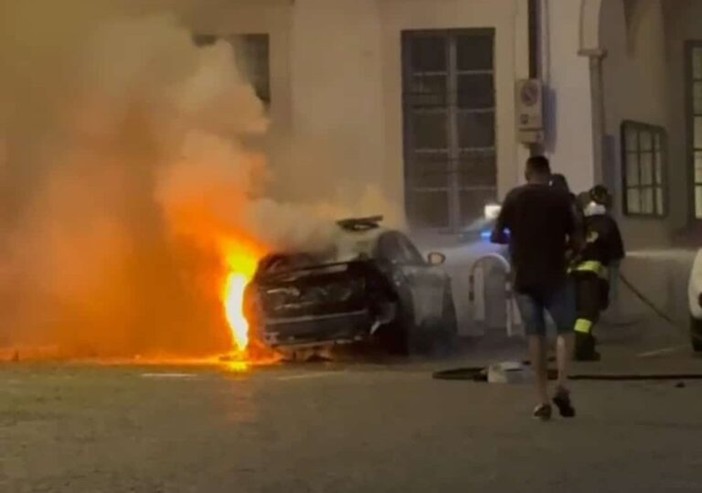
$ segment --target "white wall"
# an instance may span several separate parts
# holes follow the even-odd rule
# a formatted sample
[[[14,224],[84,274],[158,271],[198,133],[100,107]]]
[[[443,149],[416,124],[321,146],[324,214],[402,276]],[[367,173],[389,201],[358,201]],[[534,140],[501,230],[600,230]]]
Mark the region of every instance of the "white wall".
[[[209,6],[200,10],[195,9],[189,22],[193,32],[204,34],[212,34],[225,37],[235,34],[254,34],[267,33],[270,37],[270,65],[272,101],[269,110],[271,124],[267,140],[274,166],[286,156],[287,148],[286,144],[293,130],[291,82],[291,60],[290,56],[292,9],[290,0],[238,0],[222,5],[220,9],[215,9]]]
[[[401,32],[409,29],[496,28],[496,62],[498,186],[501,196],[517,183],[527,151],[515,142],[514,80],[528,75],[528,57],[526,0],[334,0],[299,0],[295,3],[292,35],[293,99],[293,118],[296,138],[308,148],[318,141],[323,148],[317,150],[330,160],[335,174],[329,178],[345,181],[347,187],[358,191],[362,183],[377,184],[387,199],[399,209],[404,209],[404,166],[403,162]]]
[[[600,18],[600,45],[608,51],[603,65],[604,71],[606,131],[613,138],[615,168],[613,174],[619,212],[623,198],[620,128],[622,121],[629,120],[661,126],[669,130],[669,95],[668,74],[670,68],[666,60],[665,24],[660,0],[641,0],[633,12],[627,27],[623,0],[603,0]],[[666,244],[670,238],[672,213],[667,219],[622,217],[621,226],[629,247],[660,245]],[[674,189],[669,186],[669,196],[678,208],[680,194],[674,193]],[[669,174],[673,174],[672,169],[677,163],[671,160]]]
[[[200,19],[201,31],[228,34],[236,32],[269,32],[272,37],[272,116],[278,130],[275,170],[280,196],[297,199],[308,192],[310,180],[315,183],[320,197],[343,193],[348,197],[358,195],[366,184],[374,184],[397,209],[404,211],[404,179],[402,133],[402,111],[401,30],[496,27],[497,156],[499,194],[503,195],[520,180],[527,149],[516,143],[514,92],[514,80],[528,76],[528,29],[527,0],[297,0],[293,2],[266,0],[258,6],[250,0],[233,3],[230,12],[217,18]]]
[[[702,3],[698,0],[677,0],[673,3],[666,6],[667,33],[667,47],[669,78],[670,132],[670,158],[673,169],[671,176],[671,188],[676,199],[673,211],[673,225],[677,228],[688,226],[689,214],[694,213],[694,204],[689,194],[690,168],[694,165],[688,160],[687,143],[686,139],[688,128],[686,110],[685,79],[686,62],[685,55],[685,41],[690,40],[702,40]]]
[[[601,16],[601,41],[609,53],[605,63],[606,69],[608,131],[616,136],[617,179],[621,179],[619,125],[624,118],[665,126],[668,132],[668,172],[669,216],[664,220],[625,219],[623,223],[628,237],[632,238],[635,245],[665,244],[689,227],[689,218],[694,205],[690,199],[690,163],[687,151],[687,133],[685,81],[685,40],[702,40],[702,2],[695,0],[639,0],[637,9],[630,25],[631,44],[627,46],[626,34],[621,27],[624,23],[623,0],[604,0]]]
[[[328,191],[348,195],[361,193],[367,183],[384,189],[384,152],[385,140],[383,120],[381,38],[380,20],[375,0],[297,0],[294,5],[291,36],[292,96],[292,110],[297,161],[288,164],[297,174],[301,171],[310,179],[317,180]]]
[[[415,29],[482,28],[491,27],[496,29],[495,63],[496,117],[496,137],[498,172],[498,194],[503,196],[521,180],[523,163],[528,154],[526,149],[517,143],[515,120],[515,80],[528,77],[528,13],[526,0],[387,0],[379,2],[382,27],[382,81],[385,135],[383,180],[387,193],[395,200],[402,201],[404,186],[402,144],[402,102],[401,31]]]
[[[566,175],[573,190],[580,191],[590,188],[593,184],[594,178],[591,93],[589,63],[588,59],[579,55],[580,41],[581,0],[541,0],[543,41],[542,46],[543,76],[545,84],[549,87],[546,98],[547,154],[551,160],[553,169]]]

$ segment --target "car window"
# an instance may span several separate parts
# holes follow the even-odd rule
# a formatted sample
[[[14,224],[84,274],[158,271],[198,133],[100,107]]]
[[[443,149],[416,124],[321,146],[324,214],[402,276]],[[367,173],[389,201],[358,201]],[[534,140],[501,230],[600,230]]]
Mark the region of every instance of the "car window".
[[[400,260],[400,250],[398,242],[392,233],[384,233],[377,239],[376,253],[376,257],[382,260],[398,263]]]
[[[412,264],[414,265],[423,263],[423,259],[417,250],[407,238],[400,234],[395,232],[384,233],[378,240],[377,249],[377,256],[382,259],[398,264]]]
[[[418,250],[412,242],[405,236],[401,234],[397,234],[398,240],[403,253],[402,254],[407,263],[416,264],[424,264],[424,260],[422,256]]]

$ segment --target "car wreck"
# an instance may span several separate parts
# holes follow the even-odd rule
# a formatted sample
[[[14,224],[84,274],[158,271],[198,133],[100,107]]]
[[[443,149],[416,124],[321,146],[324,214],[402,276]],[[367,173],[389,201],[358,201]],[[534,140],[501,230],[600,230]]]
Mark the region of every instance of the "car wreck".
[[[358,343],[370,343],[394,354],[421,353],[450,351],[454,346],[457,333],[456,317],[450,279],[441,266],[446,259],[442,254],[433,252],[425,260],[410,239],[399,231],[381,227],[382,216],[341,220],[337,222],[338,233],[332,247],[324,253],[295,252],[270,254],[262,259],[245,295],[245,309],[255,335],[269,347],[282,352]]]

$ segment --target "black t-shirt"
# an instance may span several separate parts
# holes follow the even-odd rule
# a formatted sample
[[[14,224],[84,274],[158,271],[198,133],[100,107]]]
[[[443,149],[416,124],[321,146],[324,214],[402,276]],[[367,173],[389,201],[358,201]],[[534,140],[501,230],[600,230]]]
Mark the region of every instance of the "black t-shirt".
[[[528,184],[513,189],[506,197],[496,224],[496,232],[508,230],[510,251],[514,273],[515,291],[541,296],[548,295],[560,287],[567,277],[567,259],[568,241],[576,232],[576,221],[572,199],[567,193],[546,185]]]

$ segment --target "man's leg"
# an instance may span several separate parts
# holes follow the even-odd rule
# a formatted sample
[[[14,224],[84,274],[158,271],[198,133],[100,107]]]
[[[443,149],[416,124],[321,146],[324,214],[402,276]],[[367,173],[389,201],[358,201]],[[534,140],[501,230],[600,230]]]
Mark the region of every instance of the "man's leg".
[[[524,294],[518,294],[516,300],[528,339],[530,361],[534,372],[539,403],[534,411],[534,416],[543,419],[550,418],[551,409],[549,404],[548,385],[546,339],[545,340],[546,328],[543,305],[532,296]]]
[[[575,417],[575,410],[571,403],[568,381],[570,361],[573,353],[574,336],[573,331],[575,325],[576,311],[576,303],[575,288],[573,280],[569,279],[562,288],[555,292],[549,301],[548,309],[556,325],[557,333],[556,351],[558,371],[558,383],[556,393],[554,397],[554,402],[558,407],[561,415],[565,417]]]
[[[548,390],[548,376],[547,359],[546,340],[545,335],[529,335],[529,351],[531,364],[535,375],[538,399],[540,405],[548,405],[550,401]]]
[[[568,382],[570,363],[573,354],[574,342],[574,335],[572,332],[568,333],[558,333],[556,345],[556,351],[558,375],[558,388],[568,390]]]

